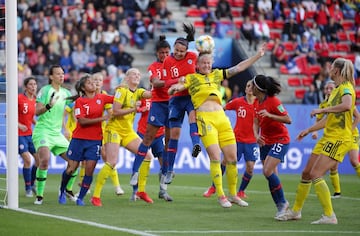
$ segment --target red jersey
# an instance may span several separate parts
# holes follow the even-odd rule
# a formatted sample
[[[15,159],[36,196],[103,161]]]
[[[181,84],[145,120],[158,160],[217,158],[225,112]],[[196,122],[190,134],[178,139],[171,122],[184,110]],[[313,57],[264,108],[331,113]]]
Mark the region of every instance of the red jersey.
[[[265,109],[270,113],[275,115],[284,116],[288,114],[288,113],[283,106],[281,102],[277,97],[273,96],[267,96],[264,101],[260,105],[257,99],[255,99],[254,105],[255,117],[258,119],[261,136],[264,136],[265,144],[270,145],[276,143],[288,144],[290,142],[290,138],[287,127],[282,123],[274,120],[267,117],[261,117],[257,115],[257,112]]]
[[[26,126],[28,130],[24,132],[19,129],[18,130],[18,135],[21,136],[27,136],[32,135],[32,126],[36,108],[36,98],[30,99],[24,94],[19,94],[18,97],[18,122]]]
[[[174,84],[178,83],[178,79],[183,76],[186,76],[187,74],[191,74],[196,72],[196,66],[197,54],[191,51],[187,52],[184,59],[180,60],[176,60],[172,53],[171,55],[166,57],[163,63],[163,79],[166,83],[165,87],[169,88],[172,84]],[[185,96],[189,94],[187,90],[183,90],[185,91],[179,92],[174,94],[174,96]]]
[[[237,142],[248,143],[256,143],[256,140],[253,129],[254,113],[254,108],[253,104],[249,104],[247,101],[245,96],[237,98],[236,98],[227,103],[225,107],[226,110],[235,110],[237,114],[236,113],[237,120],[236,118],[236,123],[234,129],[235,136]]]
[[[95,98],[79,97],[75,102],[75,116],[77,119],[82,118],[88,118],[90,119],[102,117],[106,104],[113,103],[114,97],[104,94],[97,94],[93,97]],[[72,136],[74,138],[89,140],[102,140],[102,121],[98,122],[90,125],[82,126],[77,121],[76,126]]]
[[[140,107],[138,109],[139,112],[141,112],[141,116],[138,122],[138,128],[137,130],[140,134],[145,135],[148,118],[149,111],[151,106],[151,99],[143,99],[142,98]],[[165,130],[164,126],[163,126],[159,128],[155,136],[157,138],[165,134]]]
[[[156,102],[167,101],[169,100],[168,89],[168,87],[164,86],[165,87],[155,88],[153,87],[151,91],[152,93],[152,101]],[[160,79],[162,78],[162,74],[163,64],[162,62],[156,61],[157,62],[153,62],[148,68],[148,71],[150,78],[149,78],[151,83],[154,78],[158,78]]]

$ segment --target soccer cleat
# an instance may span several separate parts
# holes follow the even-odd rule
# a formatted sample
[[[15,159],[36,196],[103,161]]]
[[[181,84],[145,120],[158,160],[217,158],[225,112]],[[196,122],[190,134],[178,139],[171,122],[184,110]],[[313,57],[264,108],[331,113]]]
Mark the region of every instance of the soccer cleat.
[[[93,206],[101,207],[102,205],[101,199],[97,197],[92,197],[91,200],[90,200]]]
[[[334,195],[330,197],[333,199],[341,198],[341,193],[340,192],[336,192],[333,194]]]
[[[242,199],[249,197],[244,193],[246,192],[243,191],[239,191],[237,194],[238,197]]]
[[[171,184],[174,177],[175,176],[173,171],[168,171],[165,177],[165,181],[164,179],[165,184]]]
[[[242,200],[242,199],[235,195],[236,196],[229,196],[228,199],[231,203],[234,203],[238,205],[243,207],[247,207],[249,204],[246,202]]]
[[[31,189],[27,190],[26,191],[25,196],[28,197],[33,197],[33,193]]]
[[[199,144],[195,144],[193,147],[192,152],[192,156],[195,158],[198,156],[201,151],[201,146]]]
[[[73,191],[69,190],[65,190],[66,197],[68,197],[71,201],[76,202],[77,198],[74,194]]]
[[[35,201],[34,202],[35,205],[42,205],[43,201],[43,197],[39,196],[37,196]]]
[[[116,188],[115,186],[115,191],[116,195],[123,195],[125,193],[123,189],[122,190],[121,186],[117,186]]]
[[[288,210],[283,214],[276,216],[275,219],[281,221],[296,220],[300,220],[302,216],[301,213],[301,211],[295,212],[290,209],[286,209]]]
[[[277,212],[274,218],[276,219],[281,216],[285,214],[289,206],[289,204],[287,200],[285,203],[278,203],[277,206],[278,211]]]
[[[229,202],[225,195],[222,196],[218,198],[218,203],[224,208],[230,208],[232,205],[230,201]]]
[[[85,206],[85,204],[83,200],[78,198],[76,201],[76,205],[81,206]]]
[[[137,191],[136,196],[148,203],[152,204],[153,202],[153,200],[148,196],[146,192],[138,192]]]
[[[319,220],[311,222],[311,224],[337,224],[338,222],[335,214],[334,213],[330,216],[328,216],[322,215],[322,216]]]
[[[63,192],[59,192],[58,201],[59,204],[66,204],[66,194]]]
[[[203,197],[209,198],[210,197],[214,194],[216,193],[216,189],[215,186],[211,185],[213,186],[211,186],[203,193]]]
[[[136,194],[136,192],[133,192],[131,195],[131,196],[129,200],[133,202],[134,202],[140,199]]]
[[[130,185],[132,186],[136,186],[138,184],[138,180],[139,174],[138,172],[134,172],[131,177],[130,181]]]
[[[159,196],[158,194],[159,199],[164,199],[166,201],[173,201],[173,199],[165,190],[161,190],[160,192],[159,190]]]

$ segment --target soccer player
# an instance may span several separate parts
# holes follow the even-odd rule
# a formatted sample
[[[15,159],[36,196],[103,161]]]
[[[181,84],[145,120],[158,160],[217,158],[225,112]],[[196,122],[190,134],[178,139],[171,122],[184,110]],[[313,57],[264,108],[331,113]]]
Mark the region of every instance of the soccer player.
[[[64,80],[64,70],[58,65],[50,66],[49,73],[49,84],[42,87],[37,96],[36,103],[36,114],[38,117],[37,122],[34,127],[32,139],[39,157],[39,166],[36,173],[37,186],[36,190],[37,194],[34,204],[39,205],[43,203],[44,190],[45,188],[49,162],[50,158],[50,152],[52,152],[55,156],[60,155],[64,160],[68,161],[66,154],[69,142],[62,133],[63,116],[65,105],[72,102],[65,99],[70,96],[71,96],[70,91],[62,87]]]
[[[351,148],[353,144],[353,118],[356,98],[354,88],[355,83],[353,78],[354,70],[352,62],[350,60],[342,58],[338,58],[332,63],[329,74],[331,79],[335,82],[336,87],[332,92],[328,100],[328,107],[314,109],[311,113],[311,117],[318,114],[327,113],[324,118],[310,127],[300,132],[296,140],[301,140],[308,134],[320,129],[324,128],[324,132],[322,137],[315,146],[302,173],[301,181],[298,185],[296,193],[295,202],[291,210],[289,209],[282,215],[278,217],[278,220],[298,220],[302,217],[301,212],[302,208],[313,184],[314,185],[316,194],[323,208],[324,212],[320,219],[312,222],[312,224],[337,224],[338,222],[332,205],[330,192],[328,186],[323,178],[324,174],[339,162],[342,162],[345,155]]]
[[[75,115],[77,120],[76,127],[73,133],[67,153],[69,160],[69,164],[64,172],[63,171],[58,201],[61,205],[66,203],[66,195],[65,193],[66,187],[72,175],[78,168],[80,161],[85,161],[85,175],[82,181],[80,192],[76,201],[76,205],[83,206],[84,204],[83,199],[91,185],[93,177],[93,173],[98,160],[100,159],[102,142],[102,122],[108,119],[111,115],[103,115],[106,104],[112,104],[114,97],[96,92],[96,85],[90,75],[84,75],[77,83],[75,86],[78,94],[67,99],[75,101]]]
[[[133,123],[137,109],[140,105],[140,100],[144,98],[151,98],[151,92],[138,87],[141,77],[139,70],[135,68],[132,68],[127,71],[124,79],[126,84],[117,88],[113,104],[113,110],[112,117],[108,122],[105,129],[104,139],[106,155],[106,162],[98,174],[93,195],[91,201],[94,206],[102,206],[100,195],[106,180],[113,170],[118,160],[119,150],[119,146],[123,146],[132,153],[137,153],[140,144],[142,140],[140,138],[133,129]],[[146,192],[141,190],[139,184],[139,189],[136,195],[141,199],[149,203],[153,203],[153,200],[148,196]],[[143,165],[143,171],[145,172],[144,177],[146,178],[150,170],[150,162],[152,158],[152,154],[148,151],[145,157],[150,161]]]
[[[33,192],[36,193],[34,184],[35,180],[38,163],[38,159],[32,139],[32,125],[36,123],[35,117],[36,100],[37,86],[37,82],[35,77],[29,77],[24,80],[23,84],[24,86],[24,92],[18,95],[18,137],[19,153],[23,161],[23,175],[25,186],[25,192],[26,197],[33,197]],[[31,168],[31,162],[33,156],[35,162]]]
[[[291,124],[291,119],[281,102],[275,95],[281,92],[281,84],[272,77],[261,75],[256,75],[252,81],[253,94],[257,97],[254,103],[254,109],[255,113],[253,130],[256,140],[260,147],[260,158],[263,162],[263,173],[268,181],[269,189],[274,202],[277,208],[277,212],[275,218],[280,215],[285,213],[289,204],[285,197],[281,182],[277,173],[277,168],[278,164],[283,162],[289,146],[290,138],[287,127],[283,124]]]
[[[180,92],[186,89],[188,90],[192,101],[196,110],[196,118],[199,129],[199,134],[209,156],[210,160],[210,174],[215,185],[219,203],[222,207],[227,208],[231,207],[233,203],[243,206],[248,206],[248,204],[236,195],[236,189],[238,172],[237,168],[236,141],[232,127],[228,118],[225,113],[221,104],[222,97],[219,88],[222,80],[230,78],[235,75],[248,68],[265,54],[265,50],[266,44],[263,44],[255,55],[247,59],[228,69],[212,69],[213,59],[212,52],[200,52],[197,61],[197,67],[198,73],[189,74],[179,83],[172,85],[169,89],[169,93],[172,94],[176,92]],[[227,198],[225,195],[222,184],[223,184],[220,163],[220,155],[222,151],[224,155],[224,162],[226,166],[226,174],[230,196]]]
[[[169,110],[168,105],[170,97],[167,92],[168,88],[165,84],[165,80],[162,80],[163,62],[166,57],[170,54],[170,44],[166,40],[165,36],[161,35],[158,42],[156,44],[156,52],[157,60],[149,65],[148,69],[150,80],[152,87],[151,92],[152,96],[151,101],[151,106],[149,111],[146,129],[143,135],[143,140],[139,147],[138,153],[135,155],[135,159],[133,165],[133,178],[130,184],[134,186],[137,185],[137,173],[144,158],[143,154],[146,153],[155,139],[159,130],[165,127],[165,143],[164,150],[162,154],[162,158],[160,184],[165,186],[165,179],[167,172],[167,168],[168,164],[166,151],[168,146],[170,135],[169,120],[168,122]],[[167,192],[160,191],[159,198],[169,199]]]
[[[254,110],[253,104],[255,99],[255,97],[252,92],[252,82],[253,81],[249,80],[246,85],[245,92],[245,96],[233,99],[225,105],[225,110],[235,110],[237,115],[236,123],[234,129],[235,136],[237,145],[237,161],[239,162],[243,155],[246,163],[246,168],[243,174],[241,183],[237,192],[237,196],[241,198],[247,198],[247,195],[245,194],[245,190],[249,183],[253,175],[254,166],[259,154],[259,148],[255,138],[253,130]],[[209,197],[216,192],[215,186],[213,183],[203,195],[205,197]],[[225,170],[225,166],[221,164],[222,174],[223,174]]]
[[[153,141],[150,146],[153,156],[158,159],[160,166],[163,166],[163,162],[164,144],[164,139],[165,127],[163,126],[158,129],[158,130]],[[151,105],[151,99],[142,99],[141,104],[137,111],[141,113],[141,116],[138,122],[138,126],[137,133],[142,139],[147,131],[148,116]],[[172,197],[167,193],[167,185],[161,180],[164,178],[160,171],[160,190],[158,195],[160,199],[164,199],[166,201],[173,201]],[[130,200],[135,201],[137,197],[136,198],[136,193],[138,189],[138,185],[133,186],[133,193]],[[144,181],[140,184],[146,184]],[[148,160],[143,160],[146,161]],[[143,188],[145,187],[140,187]]]

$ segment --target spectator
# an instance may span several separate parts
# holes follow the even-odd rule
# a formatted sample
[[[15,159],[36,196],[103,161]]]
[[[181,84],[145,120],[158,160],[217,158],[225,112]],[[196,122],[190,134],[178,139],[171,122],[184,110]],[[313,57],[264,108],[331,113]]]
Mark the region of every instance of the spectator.
[[[281,34],[282,36],[282,41],[284,42],[293,41],[291,42],[296,42],[298,41],[299,33],[299,27],[294,17],[290,17],[289,21],[285,23]]]
[[[134,57],[130,54],[126,52],[125,53],[124,45],[120,44],[118,46],[119,51],[115,55],[116,66],[119,68],[120,68],[125,72],[130,68],[132,67],[132,63],[134,59]]]
[[[51,44],[50,44],[46,47],[48,47],[47,52],[45,55],[46,57],[46,61],[47,65],[52,65],[59,64],[60,59],[60,55],[55,52],[54,49],[53,45]]]
[[[142,17],[142,15],[140,11],[136,11],[135,14],[135,16],[130,27],[131,30],[133,34],[133,38],[136,45],[139,49],[144,49],[146,44],[148,41],[149,37],[145,23]]]
[[[319,4],[319,8],[316,13],[314,17],[316,22],[322,33],[325,33],[327,32],[324,32],[325,28],[325,27],[328,23],[328,19],[330,16],[328,9],[325,3],[321,2]]]
[[[123,5],[119,5],[117,8],[116,14],[117,22],[120,22],[124,20],[125,18],[125,21],[128,17],[128,16],[124,10],[124,9]]]
[[[313,47],[310,45],[306,36],[307,35],[302,35],[301,37],[301,41],[296,47],[295,52],[295,56],[306,56],[307,62],[314,65],[317,61],[316,52],[315,52]]]
[[[210,9],[208,13],[203,14],[202,18],[204,25],[204,33],[212,35],[213,33],[213,26],[215,22],[214,15],[213,17],[213,13]]]
[[[249,50],[251,50],[251,48],[252,44],[255,39],[254,34],[254,26],[252,22],[251,21],[249,16],[245,16],[244,21],[241,26],[240,30],[245,39],[249,40],[248,41],[249,46]]]
[[[260,14],[264,15],[264,18],[269,20],[273,19],[272,2],[271,0],[258,0],[257,4],[257,8],[259,13]]]
[[[71,53],[71,56],[74,67],[77,70],[79,70],[88,72],[86,65],[89,61],[89,56],[84,50],[83,44],[79,42],[76,46],[76,50]]]
[[[69,48],[65,48],[62,53],[61,57],[60,58],[60,66],[64,69],[64,73],[67,74],[70,72],[73,67],[72,58],[71,60],[70,52]]]
[[[284,20],[285,19],[284,8],[284,4],[282,0],[275,0],[274,3],[273,5],[272,3],[273,9],[273,21],[275,21],[281,18]]]
[[[24,43],[20,41],[19,43],[18,41],[18,61],[19,65],[25,65],[23,64],[27,63],[27,57],[26,48]],[[20,83],[19,85],[21,85]]]
[[[353,42],[351,42],[351,50],[356,52],[360,52],[360,27],[356,30],[355,37],[355,38]]]
[[[256,1],[254,0],[248,0],[250,1],[245,1],[245,3],[243,11],[242,10],[243,17],[249,16],[250,20],[256,20],[257,15],[256,8]]]
[[[29,26],[29,22],[25,20],[26,21],[23,21],[21,30],[19,31],[18,32],[18,39],[24,43],[26,47],[27,47],[31,46],[33,38],[33,35],[31,30]]]
[[[355,58],[354,66],[355,72],[355,79],[358,79],[356,80],[360,79],[360,53],[357,52]]]
[[[191,8],[192,7],[196,7],[198,9],[206,9],[208,8],[207,1],[208,0],[189,0]]]
[[[92,30],[91,35],[91,41],[94,45],[98,44],[101,40],[103,36],[104,32],[103,26],[104,25],[100,24],[98,25],[97,25],[95,29]]]
[[[96,60],[96,63],[94,67],[93,67],[91,72],[94,74],[95,73],[100,72],[105,70],[106,72],[107,70],[107,65],[105,64],[105,60],[103,56],[98,56]]]
[[[118,36],[119,36],[119,32],[115,27],[114,25],[110,24],[107,26],[107,30],[103,33],[104,37],[104,42],[109,45],[113,42],[115,37]]]
[[[222,19],[220,18],[225,18],[229,17],[230,20],[233,21],[233,15],[232,15],[230,3],[226,0],[219,0],[216,6],[215,15],[218,20]]]
[[[340,31],[342,27],[340,29],[339,27],[336,23],[334,18],[330,18],[329,21],[329,23],[325,26],[324,31],[328,42],[332,42],[337,43],[339,42],[338,36],[338,32]]]
[[[288,58],[285,47],[284,46],[279,38],[276,38],[274,43],[274,47],[272,48],[270,57],[271,61],[271,67],[274,68],[276,67],[276,61],[277,63],[286,64],[288,59]]]
[[[43,35],[47,34],[47,31],[45,30],[43,21],[41,21],[40,20],[38,29],[33,30],[32,37],[33,35],[33,41],[35,45],[34,45],[35,47],[41,44],[41,40],[43,36]]]
[[[318,94],[317,93],[314,84],[310,84],[307,91],[305,93],[302,102],[302,104],[319,104],[318,98]]]
[[[120,22],[119,26],[119,30],[120,40],[123,45],[125,45],[129,43],[131,35],[131,31],[126,19],[122,19]]]
[[[53,7],[53,13],[50,17],[50,22],[49,20],[50,26],[55,26],[59,29],[63,29],[64,25],[64,20],[61,15],[61,10],[60,6],[57,6],[57,5]]]
[[[264,18],[264,16],[260,14],[258,17],[258,22],[257,20],[254,24],[254,32],[255,42],[254,49],[256,52],[257,45],[261,40],[268,41],[269,41],[270,37],[270,29],[267,23]]]
[[[104,39],[104,35],[102,35],[101,41],[99,43],[95,44],[95,54],[99,56],[100,55],[104,56],[106,51],[109,47],[109,45],[105,43]]]
[[[322,35],[321,38],[320,42],[318,43],[316,48],[315,48],[317,56],[318,56],[318,62],[322,65],[331,58],[329,58],[330,49],[325,35]]]
[[[105,53],[104,60],[106,65],[110,66],[111,65],[115,66],[116,62],[114,55],[110,49],[108,48]]]
[[[31,55],[30,53],[29,61],[28,63],[30,68],[33,70],[36,66],[38,63],[40,58],[43,57],[46,62],[46,57],[44,53],[43,52],[43,47],[40,45],[38,45],[36,49],[36,51],[32,51]]]

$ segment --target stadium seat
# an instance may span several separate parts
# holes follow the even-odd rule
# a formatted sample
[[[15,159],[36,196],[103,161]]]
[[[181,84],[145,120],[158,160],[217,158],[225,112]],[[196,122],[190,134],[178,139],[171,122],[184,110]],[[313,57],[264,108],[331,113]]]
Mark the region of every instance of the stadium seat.
[[[238,19],[234,21],[234,23],[236,27],[236,28],[240,29],[242,25],[243,22],[241,22],[243,21]]]
[[[301,84],[301,79],[297,77],[291,77],[287,79],[287,82],[288,86],[294,87],[298,87],[301,86],[302,82]]]
[[[318,74],[321,70],[321,66],[319,65],[309,65],[309,68],[310,74],[314,74],[312,75]]]
[[[345,21],[347,20],[343,21],[342,25],[344,30],[347,31],[354,29],[354,23],[351,19],[351,21]]]
[[[204,14],[208,12],[207,10],[202,10],[194,8],[189,8],[187,11],[186,16],[189,17],[200,17]]]
[[[289,73],[287,67],[285,65],[281,65],[279,69],[280,73],[283,74],[288,74]]]
[[[281,38],[281,36],[280,32],[276,31],[272,31],[274,30],[270,31],[270,38],[273,39],[277,38]]]
[[[357,56],[353,53],[349,53],[343,56],[343,57],[350,60],[354,63],[355,61],[355,57]]]
[[[316,13],[315,11],[306,11],[305,15],[305,19],[306,18],[314,19],[314,17]]]
[[[305,92],[306,94],[306,89],[300,88],[299,88],[295,90],[294,94],[296,99],[303,99]]]
[[[356,94],[356,98],[358,98],[359,100],[360,96],[360,89],[357,89],[355,90]]]
[[[350,52],[350,44],[346,43],[337,43],[336,46],[336,51],[343,52]]]
[[[353,31],[349,32],[348,36],[350,41],[353,42],[355,42],[355,33],[356,32]]]
[[[265,20],[265,21],[267,24],[270,30],[275,27],[274,26],[274,25],[272,20]]]
[[[207,0],[207,3],[208,7],[216,7],[218,2],[218,0]]]
[[[360,77],[359,77],[355,79],[355,84],[356,86],[360,86]]]
[[[273,22],[273,26],[274,28],[282,30],[284,26],[284,21],[282,20],[277,20]]]
[[[244,7],[245,3],[245,0],[232,0],[231,5],[234,7]]]
[[[302,78],[302,85],[305,86],[310,86],[313,82],[313,78],[311,77],[306,77]]]
[[[289,41],[287,42],[283,42],[283,44],[285,48],[288,52],[292,52],[294,51],[296,47],[296,43]]]
[[[203,28],[205,25],[203,21],[194,21],[194,27],[197,28]]]
[[[343,31],[339,31],[341,32],[338,32],[338,39],[341,41],[347,41],[348,39],[347,33]]]

